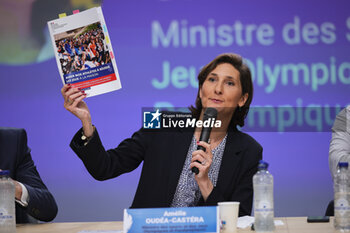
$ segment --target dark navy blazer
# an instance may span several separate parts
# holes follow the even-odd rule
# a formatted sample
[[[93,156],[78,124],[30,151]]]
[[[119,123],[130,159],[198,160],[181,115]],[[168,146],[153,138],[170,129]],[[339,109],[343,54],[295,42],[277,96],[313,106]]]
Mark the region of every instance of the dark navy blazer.
[[[26,223],[30,222],[29,215],[38,220],[43,221],[51,221],[57,216],[57,206],[54,198],[41,179],[33,161],[31,157],[30,150],[27,145],[27,136],[24,129],[6,128],[0,128],[0,169],[5,170],[10,170],[10,177],[15,180],[22,183],[28,189],[29,199],[28,206],[25,208],[16,202],[16,223]]]
[[[81,141],[82,129],[80,129],[72,139],[70,146],[80,158],[91,175],[98,180],[106,180],[134,170],[143,162],[143,166],[138,186],[131,208],[144,208],[167,207],[171,205],[186,157],[194,131],[181,129],[173,130],[148,130],[142,129],[133,134],[133,136],[121,142],[117,148],[106,151],[103,146],[96,129],[94,134],[87,145],[83,146]],[[205,202],[202,197],[198,204],[200,206],[217,205],[218,202],[225,201],[240,201],[240,206],[239,216],[251,214],[253,195],[252,177],[256,173],[258,163],[262,158],[262,147],[250,136],[235,129],[229,131],[227,140],[216,186],[211,193]]]

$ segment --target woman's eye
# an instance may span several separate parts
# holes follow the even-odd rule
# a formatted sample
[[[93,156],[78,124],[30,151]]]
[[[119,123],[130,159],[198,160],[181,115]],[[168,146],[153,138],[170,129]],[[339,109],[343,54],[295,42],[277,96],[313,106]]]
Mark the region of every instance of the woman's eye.
[[[210,78],[209,76],[208,81],[213,82],[215,81],[215,79],[211,77]]]
[[[231,86],[234,86],[234,82],[230,81],[229,82],[228,80],[227,85]]]

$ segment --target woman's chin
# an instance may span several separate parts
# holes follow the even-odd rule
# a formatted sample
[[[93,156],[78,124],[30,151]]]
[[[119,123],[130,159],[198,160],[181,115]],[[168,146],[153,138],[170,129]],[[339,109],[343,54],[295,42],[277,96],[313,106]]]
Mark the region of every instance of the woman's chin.
[[[224,107],[222,105],[214,103],[211,103],[205,106],[202,107],[206,109],[207,108],[214,108],[218,110],[219,112],[219,109],[223,109]]]
[[[210,104],[208,105],[202,108],[205,108],[203,109],[210,108],[215,108],[218,112],[218,113],[222,112],[220,113],[227,112],[225,113],[229,112],[233,112],[234,110],[235,109],[231,107],[227,107],[217,104]]]

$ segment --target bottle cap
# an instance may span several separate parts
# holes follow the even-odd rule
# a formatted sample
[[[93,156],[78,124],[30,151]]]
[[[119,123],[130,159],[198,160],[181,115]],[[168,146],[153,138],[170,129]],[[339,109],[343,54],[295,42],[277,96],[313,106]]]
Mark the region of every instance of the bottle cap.
[[[258,166],[258,170],[266,170],[268,168],[269,164],[266,162],[262,160],[260,160]]]
[[[3,170],[1,171],[0,172],[0,176],[1,176],[8,175],[6,176],[10,175],[10,171],[8,170]]]
[[[339,162],[338,165],[339,168],[343,167],[348,168],[348,162]]]

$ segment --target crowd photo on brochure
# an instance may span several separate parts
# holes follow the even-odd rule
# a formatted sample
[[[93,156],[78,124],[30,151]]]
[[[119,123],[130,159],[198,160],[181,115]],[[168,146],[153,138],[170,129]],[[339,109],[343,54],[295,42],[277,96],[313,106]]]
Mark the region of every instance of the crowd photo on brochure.
[[[111,62],[111,58],[109,54],[109,51],[102,28],[100,22],[98,22],[89,25],[61,33],[55,35],[55,42],[57,51],[63,74],[66,75],[71,73],[80,71],[100,66]]]

